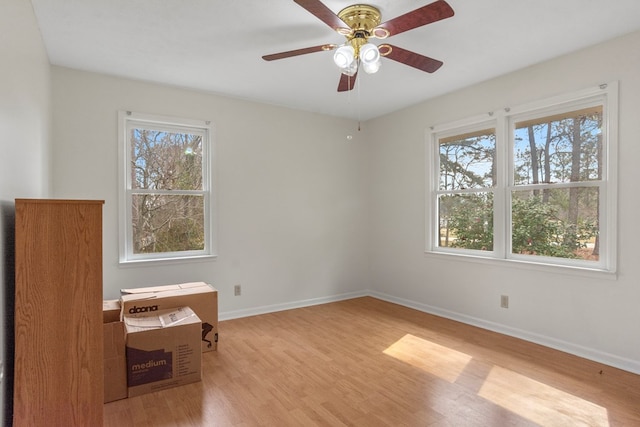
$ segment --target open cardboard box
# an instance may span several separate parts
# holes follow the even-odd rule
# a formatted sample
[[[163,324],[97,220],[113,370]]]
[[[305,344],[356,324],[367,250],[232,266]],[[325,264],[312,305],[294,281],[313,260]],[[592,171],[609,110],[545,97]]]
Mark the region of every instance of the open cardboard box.
[[[121,318],[143,316],[157,311],[183,307],[190,307],[202,321],[201,339],[201,347],[203,352],[217,350],[218,334],[218,293],[216,289],[204,282],[187,283],[152,287],[121,289]]]
[[[200,347],[201,335],[201,320],[189,306],[175,309],[161,310],[141,316],[125,316],[127,373],[128,396],[132,397],[199,381],[201,380],[201,368],[202,352]]]

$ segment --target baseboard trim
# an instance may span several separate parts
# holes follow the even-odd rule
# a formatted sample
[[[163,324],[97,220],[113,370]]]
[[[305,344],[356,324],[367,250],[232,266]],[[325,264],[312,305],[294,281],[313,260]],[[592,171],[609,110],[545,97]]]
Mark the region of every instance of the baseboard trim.
[[[492,322],[424,304],[375,291],[369,291],[369,296],[382,300],[400,305],[420,311],[474,326],[548,347],[616,368],[640,375],[640,362],[618,356],[561,340]]]
[[[340,301],[367,296],[371,296],[369,291],[357,291],[355,292],[349,292],[326,297],[322,297],[296,301],[286,303],[262,306],[246,309],[223,312],[219,313],[219,320],[221,321],[270,313],[287,310],[306,307]]]
[[[311,306],[368,296],[414,309],[423,312],[474,326],[548,347],[636,374],[640,375],[640,362],[553,338],[481,319],[455,312],[397,297],[376,291],[364,290],[339,294],[331,296],[295,301],[286,303],[262,306],[246,309],[223,312],[219,313],[219,320],[221,321]]]

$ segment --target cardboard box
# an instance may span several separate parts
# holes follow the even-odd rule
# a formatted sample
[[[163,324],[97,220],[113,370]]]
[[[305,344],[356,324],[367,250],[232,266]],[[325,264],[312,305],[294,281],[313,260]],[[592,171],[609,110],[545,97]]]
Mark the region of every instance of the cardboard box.
[[[120,305],[119,300],[108,300],[103,302],[103,325],[104,347],[104,403],[126,398],[128,394],[127,386],[125,344],[125,334],[124,323],[120,321]]]
[[[199,381],[201,380],[201,320],[189,306],[176,309],[159,311],[145,316],[125,317],[127,372],[128,396],[132,397]]]
[[[202,321],[201,341],[202,352],[217,350],[218,334],[218,293],[215,288],[203,282],[195,282],[179,284],[153,287],[126,289],[121,289],[122,295],[120,299],[122,312],[120,318],[145,315],[160,310],[164,310],[181,307],[190,307]]]
[[[119,322],[121,320],[120,316],[121,312],[121,307],[120,302],[117,298],[112,300],[103,300],[103,323]]]

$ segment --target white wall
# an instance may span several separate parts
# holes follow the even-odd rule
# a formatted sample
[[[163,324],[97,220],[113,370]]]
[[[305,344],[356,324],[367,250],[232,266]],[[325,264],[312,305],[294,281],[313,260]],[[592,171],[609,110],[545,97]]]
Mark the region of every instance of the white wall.
[[[5,420],[5,425],[9,425],[11,396],[12,377],[12,347],[14,271],[13,259],[14,219],[14,198],[46,197],[48,184],[48,153],[50,110],[49,67],[48,61],[30,2],[21,0],[1,0],[0,5],[0,26],[2,33],[0,40],[0,253],[2,257],[0,264],[0,317],[4,323],[0,333],[0,343],[2,366],[0,373],[4,374],[0,386],[0,401],[6,403],[0,407],[0,420]]]
[[[366,213],[367,198],[366,143],[360,138],[353,122],[334,118],[189,91],[56,67],[52,67],[53,103],[53,192],[56,197],[104,199],[104,293],[106,298],[118,297],[120,288],[206,280],[218,289],[221,318],[249,314],[267,306],[271,309],[306,300],[321,301],[325,298],[366,289],[368,274],[366,243],[368,228]],[[217,161],[219,256],[213,261],[118,267],[117,134],[117,113],[119,109],[155,114],[211,120],[214,126]],[[242,296],[233,297],[234,284],[242,284]]]
[[[638,52],[640,33],[631,35],[477,85],[367,123],[367,130],[372,142],[370,157],[370,182],[372,194],[370,262],[372,287],[383,297],[422,309],[536,341],[640,373],[640,262],[640,232],[638,186],[640,182],[640,78],[640,56]],[[424,254],[425,134],[428,127],[608,82],[620,81],[618,262],[619,272],[616,280],[542,272],[505,265],[473,263],[463,259]],[[510,309],[500,309],[500,294],[510,295]]]
[[[377,296],[549,345],[640,373],[640,332],[638,243],[639,234],[637,184],[640,180],[639,109],[640,82],[636,78],[640,60],[636,52],[640,34],[635,34],[453,93],[400,112],[372,120],[358,133],[353,122],[179,89],[53,67],[53,194],[58,197],[106,199],[104,226],[104,271],[105,297],[117,297],[119,288],[199,280],[210,282],[220,290],[220,317],[230,317],[325,300],[341,295],[358,295],[370,288]],[[520,269],[510,265],[482,264],[424,255],[424,141],[426,127],[611,81],[620,80],[619,244],[618,277],[614,280]],[[117,113],[118,109],[213,120],[217,147],[219,203],[219,258],[214,261],[152,266],[124,267],[117,266]],[[499,295],[510,295],[510,309],[499,308]],[[243,296],[233,297],[234,284],[242,284]],[[353,142],[345,140],[348,134],[354,134]]]

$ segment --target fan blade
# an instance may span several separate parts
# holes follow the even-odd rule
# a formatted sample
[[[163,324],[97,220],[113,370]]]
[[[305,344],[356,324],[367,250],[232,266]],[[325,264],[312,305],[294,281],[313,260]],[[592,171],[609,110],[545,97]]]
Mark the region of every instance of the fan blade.
[[[305,9],[318,18],[330,27],[337,31],[341,28],[345,28],[349,29],[349,26],[343,21],[332,11],[319,0],[293,0],[298,4]]]
[[[443,62],[435,59],[424,56],[408,50],[387,44],[379,45],[379,51],[382,56],[426,72],[432,73],[439,69],[443,64]]]
[[[277,60],[300,55],[323,51],[327,51],[335,49],[338,46],[334,44],[326,44],[317,46],[282,52],[274,54],[266,55],[262,56],[263,59],[267,61]]]
[[[397,17],[379,25],[375,30],[380,29],[388,33],[388,36],[399,34],[403,32],[453,16],[454,12],[450,5],[444,0],[437,1]]]
[[[345,74],[341,74],[341,75],[338,87],[338,92],[342,92],[349,91],[353,89],[355,85],[357,75],[357,71],[353,76],[349,76]]]

